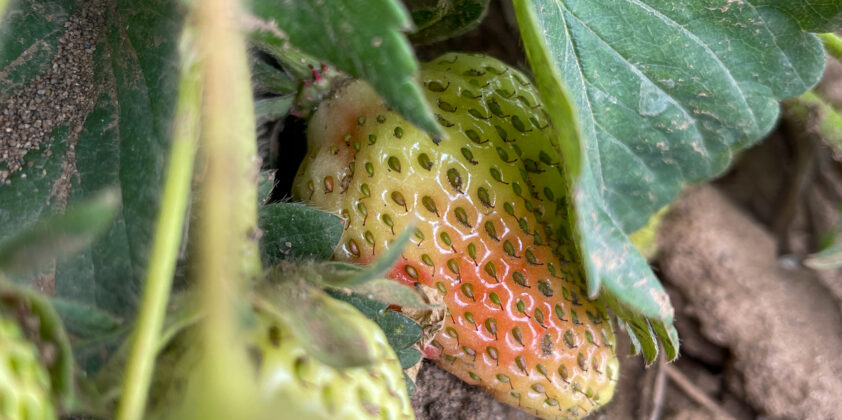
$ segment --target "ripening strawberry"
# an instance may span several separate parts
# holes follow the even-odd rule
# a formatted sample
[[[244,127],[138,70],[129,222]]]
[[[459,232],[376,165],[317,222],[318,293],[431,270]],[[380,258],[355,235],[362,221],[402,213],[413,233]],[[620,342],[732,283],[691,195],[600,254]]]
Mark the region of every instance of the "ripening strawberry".
[[[417,222],[414,238],[389,276],[405,283],[421,282],[441,292],[450,315],[428,352],[440,365],[467,382],[481,386],[500,400],[546,418],[582,417],[611,399],[618,372],[613,332],[603,307],[588,300],[566,225],[566,194],[552,126],[533,86],[524,75],[494,59],[477,55],[447,54],[422,67],[421,78],[427,97],[448,137],[433,139],[387,107],[367,84],[357,81],[343,87],[315,113],[308,127],[308,154],[301,166],[292,191],[300,200],[343,216],[346,229],[334,258],[362,264],[372,262],[405,227]]]

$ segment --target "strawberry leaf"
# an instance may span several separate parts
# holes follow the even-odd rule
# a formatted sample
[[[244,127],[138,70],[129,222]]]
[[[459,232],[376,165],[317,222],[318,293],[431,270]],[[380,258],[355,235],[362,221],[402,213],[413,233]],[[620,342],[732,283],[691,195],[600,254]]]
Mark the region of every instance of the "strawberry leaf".
[[[41,124],[37,132],[23,119],[10,119],[13,131],[33,146],[22,158],[22,167],[16,171],[10,159],[0,161],[0,173],[9,169],[8,184],[0,182],[0,239],[23,227],[32,226],[45,212],[59,212],[106,188],[117,188],[120,206],[116,219],[98,239],[71,258],[58,263],[45,282],[55,286],[56,295],[93,306],[129,320],[134,313],[143,278],[158,206],[175,97],[177,40],[182,21],[182,6],[173,0],[106,0],[97,2],[20,0],[10,3],[0,26],[0,108],[22,110],[25,104],[49,104],[38,108],[29,117],[40,115]],[[50,80],[64,80],[72,67],[76,83],[56,85]],[[61,114],[47,110],[62,106]]]
[[[258,224],[263,233],[260,242],[261,256],[264,266],[272,266],[285,259],[293,258],[302,259],[328,259],[332,254],[334,248],[339,241],[342,231],[341,219],[335,216],[301,204],[285,203],[277,203],[263,206],[259,209]]]
[[[328,294],[338,299],[349,303],[355,307],[362,313],[372,320],[384,331],[391,346],[397,353],[414,345],[421,337],[423,331],[419,325],[413,320],[402,314],[389,309],[388,304],[357,294],[347,294],[341,291],[335,290],[327,290]]]
[[[56,312],[62,320],[68,332],[76,338],[83,338],[95,337],[115,332],[122,324],[121,320],[113,315],[92,306],[69,300],[58,298],[53,298],[50,301]]]
[[[281,51],[291,46],[319,59],[329,62],[341,70],[358,78],[367,80],[386,100],[393,107],[417,126],[432,134],[441,135],[441,129],[436,122],[417,82],[413,79],[418,71],[418,64],[406,38],[401,32],[411,28],[411,21],[405,9],[397,0],[354,0],[296,1],[256,0],[253,4],[253,10],[257,17],[268,21],[255,24],[252,36],[261,44],[275,44],[275,51]]]
[[[108,228],[114,219],[119,203],[119,199],[114,190],[106,190],[96,196],[69,209],[64,214],[55,214],[44,218],[34,225],[0,242],[0,271],[13,272],[24,272],[33,270],[45,263],[49,263],[56,258],[68,256],[90,245],[98,235]]]
[[[412,41],[419,44],[427,44],[432,43],[462,34],[479,25],[486,13],[489,0],[404,0],[418,29],[409,36]]]
[[[409,347],[399,351],[397,353],[398,358],[401,365],[402,369],[407,369],[417,364],[421,359],[421,352],[417,349],[413,347]]]
[[[649,360],[655,332],[674,355],[678,346],[672,325],[673,310],[662,287],[626,235],[642,227],[653,213],[674,199],[684,185],[714,177],[727,167],[733,154],[754,143],[772,128],[779,114],[778,100],[799,94],[815,84],[823,71],[824,55],[817,37],[803,32],[801,27],[826,30],[837,26],[842,4],[810,0],[790,1],[778,0],[702,3],[689,0],[672,1],[650,0],[552,0],[518,1],[515,6],[526,48],[539,85],[561,135],[560,141],[571,191],[575,228],[592,298],[602,289],[611,299],[611,306],[620,317],[640,314],[627,319]],[[649,322],[660,323],[654,332]]]

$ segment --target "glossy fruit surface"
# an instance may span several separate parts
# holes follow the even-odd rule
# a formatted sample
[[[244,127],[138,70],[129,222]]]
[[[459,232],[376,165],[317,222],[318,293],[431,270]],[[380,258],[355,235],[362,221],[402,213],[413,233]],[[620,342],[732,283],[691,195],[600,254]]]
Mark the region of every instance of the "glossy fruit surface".
[[[611,399],[618,371],[613,332],[602,305],[588,301],[567,228],[565,189],[553,130],[534,87],[522,73],[492,58],[462,54],[447,54],[422,67],[421,80],[447,138],[431,138],[390,110],[366,84],[357,81],[343,88],[314,114],[308,129],[308,154],[300,168],[293,191],[298,198],[314,206],[341,215],[347,226],[334,258],[366,265],[378,256],[401,231],[416,222],[415,238],[390,276],[405,283],[421,282],[441,292],[450,315],[427,353],[442,366],[467,382],[482,386],[501,400],[546,418],[581,417]]]

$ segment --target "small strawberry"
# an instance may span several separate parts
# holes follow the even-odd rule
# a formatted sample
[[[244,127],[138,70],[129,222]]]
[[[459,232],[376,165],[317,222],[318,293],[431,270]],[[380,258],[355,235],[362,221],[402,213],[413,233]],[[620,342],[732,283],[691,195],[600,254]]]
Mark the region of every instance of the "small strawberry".
[[[342,88],[312,116],[308,130],[308,153],[294,183],[293,194],[312,205],[343,216],[346,230],[334,258],[364,264],[372,262],[402,230],[417,222],[414,242],[405,249],[402,260],[391,270],[390,277],[409,284],[419,282],[439,290],[450,314],[427,352],[445,368],[467,382],[481,386],[501,400],[547,418],[584,416],[611,399],[618,372],[613,331],[601,304],[588,301],[566,223],[566,193],[552,127],[536,91],[525,76],[495,59],[475,55],[447,54],[422,67],[421,77],[428,98],[448,138],[432,138],[390,110],[366,83],[356,81]]]
[[[27,339],[22,330],[15,319],[0,312],[0,419],[17,420],[44,420],[56,418],[51,395],[51,383],[49,373],[39,360],[38,351],[35,345]]]
[[[341,368],[328,365],[313,355],[296,334],[290,320],[282,316],[288,309],[283,307],[255,308],[250,326],[244,335],[245,342],[241,343],[250,354],[261,405],[256,411],[261,419],[363,420],[410,420],[414,419],[400,362],[382,330],[350,304],[319,294],[319,304],[330,308],[330,314],[347,327],[361,333],[358,337],[373,356],[371,362],[358,366]],[[178,334],[158,357],[156,374],[151,389],[151,397],[147,418],[177,418],[182,414],[185,393],[194,379],[193,375],[202,356],[195,342],[197,330],[191,326]]]

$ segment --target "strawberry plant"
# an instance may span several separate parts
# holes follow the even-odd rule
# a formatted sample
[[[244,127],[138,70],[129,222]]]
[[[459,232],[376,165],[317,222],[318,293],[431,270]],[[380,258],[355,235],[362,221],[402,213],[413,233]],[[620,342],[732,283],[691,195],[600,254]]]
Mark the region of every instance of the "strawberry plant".
[[[814,0],[644,0],[438,0],[208,1],[140,0],[0,0],[0,340],[0,416],[17,419],[83,415],[99,418],[413,418],[409,400],[422,356],[510,405],[543,418],[580,418],[609,405],[619,379],[621,354],[641,354],[646,364],[678,358],[680,352],[673,305],[643,254],[653,255],[652,226],[684,187],[720,176],[740,153],[774,129],[783,99],[824,110],[823,130],[838,138],[838,112],[811,91],[824,72],[826,55],[842,59],[842,3]],[[493,42],[467,42],[485,24],[523,50],[511,55]],[[502,10],[505,23],[491,22],[491,9]],[[617,337],[627,336],[631,349],[617,345]]]

